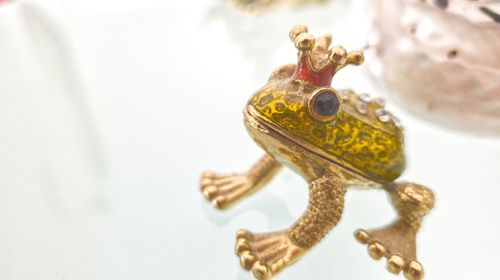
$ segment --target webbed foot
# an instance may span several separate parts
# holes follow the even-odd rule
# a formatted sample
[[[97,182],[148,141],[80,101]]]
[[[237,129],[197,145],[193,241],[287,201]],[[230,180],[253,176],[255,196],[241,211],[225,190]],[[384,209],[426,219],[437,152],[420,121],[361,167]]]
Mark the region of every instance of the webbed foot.
[[[274,158],[267,154],[265,154],[252,166],[248,172],[239,174],[221,175],[211,172],[205,172],[201,175],[200,188],[204,195],[216,208],[223,209],[229,208],[237,202],[262,188],[281,168],[281,164],[277,162]]]
[[[415,251],[415,237],[416,235],[409,227],[396,223],[383,229],[368,231],[362,230],[358,230],[355,234],[356,239],[361,243],[367,245],[369,255],[374,259],[378,260],[384,257],[387,259],[386,269],[391,273],[398,274],[403,271],[406,278],[410,280],[419,280],[423,278],[424,272],[422,265],[416,260]]]
[[[245,230],[239,230],[237,234],[236,253],[240,258],[241,266],[245,269],[251,271],[258,280],[267,280],[300,258],[306,250],[294,244],[290,239],[287,231],[282,231],[270,233],[255,234]]]
[[[392,202],[398,213],[399,218],[393,223],[383,228],[369,231],[362,230],[358,230],[355,234],[356,239],[362,243],[368,245],[368,251],[371,257],[375,259],[379,259],[383,257],[387,258],[387,270],[395,274],[399,274],[402,270],[406,278],[410,280],[419,280],[423,278],[424,274],[424,270],[422,266],[416,259],[416,235],[420,227],[423,217],[433,208],[434,202],[434,195],[431,190],[423,186],[412,183],[394,183],[386,186],[385,189],[389,192]]]
[[[245,196],[251,189],[255,185],[248,178],[246,175],[242,174],[224,175],[220,175],[210,172],[204,172],[201,176],[200,188],[206,199],[210,201],[216,208],[225,209],[229,207]]]

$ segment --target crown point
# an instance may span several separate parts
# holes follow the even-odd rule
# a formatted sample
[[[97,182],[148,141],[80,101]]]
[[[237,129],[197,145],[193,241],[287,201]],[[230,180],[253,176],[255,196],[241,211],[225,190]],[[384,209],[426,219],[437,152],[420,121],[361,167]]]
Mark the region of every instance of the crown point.
[[[292,41],[295,41],[296,37],[301,34],[304,33],[308,32],[308,31],[307,27],[300,25],[298,25],[294,27],[290,30],[289,36]]]
[[[331,35],[327,34],[322,36],[317,39],[315,44],[314,49],[315,51],[324,52],[329,48],[332,42],[333,38]]]
[[[329,48],[333,39],[331,35],[326,35],[316,38],[308,33],[308,29],[303,26],[295,26],[290,32],[290,37],[299,51],[299,59],[291,78],[295,80],[301,80],[317,86],[329,86],[333,77],[339,70],[349,64],[353,64],[358,65],[362,63],[364,59],[362,51],[358,51],[347,53],[343,47],[337,46]]]
[[[347,58],[347,53],[345,49],[341,46],[334,46],[336,47],[332,47],[329,54],[329,59],[333,62],[337,64],[344,64]]]
[[[308,33],[300,33],[295,39],[295,47],[301,51],[305,51],[310,50],[314,47],[315,43],[315,37]]]
[[[364,55],[362,51],[353,51],[349,53],[347,57],[347,63],[356,65],[360,65],[363,64],[364,60]]]

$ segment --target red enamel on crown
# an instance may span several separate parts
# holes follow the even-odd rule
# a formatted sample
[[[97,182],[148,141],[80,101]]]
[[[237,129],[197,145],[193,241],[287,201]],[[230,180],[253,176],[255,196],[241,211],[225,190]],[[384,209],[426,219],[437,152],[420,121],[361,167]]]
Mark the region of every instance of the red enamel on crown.
[[[292,76],[292,79],[305,81],[311,84],[322,87],[331,85],[331,81],[336,72],[349,64],[359,65],[363,63],[364,57],[362,51],[355,51],[347,53],[345,49],[340,46],[336,46],[329,48],[333,38],[329,34],[316,38],[309,34],[307,28],[303,26],[295,26],[290,32],[290,37],[299,51],[298,62],[295,71]]]

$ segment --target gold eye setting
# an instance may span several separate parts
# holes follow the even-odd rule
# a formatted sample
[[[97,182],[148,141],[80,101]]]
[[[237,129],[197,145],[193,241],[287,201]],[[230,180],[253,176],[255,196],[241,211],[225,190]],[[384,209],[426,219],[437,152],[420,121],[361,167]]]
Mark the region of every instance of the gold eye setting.
[[[311,115],[317,120],[321,121],[326,122],[334,120],[340,110],[342,100],[339,95],[337,91],[329,87],[325,87],[317,90],[312,94],[308,102],[308,108]]]

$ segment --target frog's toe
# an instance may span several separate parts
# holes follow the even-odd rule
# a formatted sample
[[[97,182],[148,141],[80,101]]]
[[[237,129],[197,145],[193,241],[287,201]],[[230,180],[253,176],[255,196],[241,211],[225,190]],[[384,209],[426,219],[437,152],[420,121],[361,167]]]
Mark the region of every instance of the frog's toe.
[[[394,254],[387,259],[387,263],[386,267],[388,271],[394,274],[398,274],[404,269],[405,265],[405,261],[401,256]]]
[[[205,197],[218,209],[225,209],[231,206],[245,195],[250,190],[251,186],[246,176],[241,174],[225,175],[221,175],[211,172],[204,172],[201,177],[200,184],[200,188]]]
[[[405,271],[404,273],[405,277],[409,280],[418,280],[422,279],[424,275],[424,271],[422,265],[417,261],[412,261],[405,267]]]
[[[237,234],[237,238],[235,250],[240,259],[240,263],[243,268],[252,272],[255,277],[260,280],[267,280],[282,270],[300,256],[304,250],[292,243],[288,236],[287,231],[281,231],[269,233],[255,234],[245,230],[240,230]]]
[[[376,260],[378,260],[382,258],[385,255],[386,249],[384,245],[376,241],[372,242],[368,245],[368,252],[371,257]]]
[[[385,256],[386,260],[386,269],[393,274],[398,274],[402,272],[408,280],[419,280],[423,278],[424,274],[424,270],[421,264],[415,259],[415,233],[408,228],[402,227],[399,225],[392,225],[385,228],[371,231],[361,230],[356,231],[355,238],[361,243],[367,245],[367,249],[369,254],[373,259],[378,260]]]
[[[257,261],[253,266],[252,268],[252,272],[256,279],[261,280],[267,280],[271,278],[271,271],[268,266],[264,263],[260,261]]]

